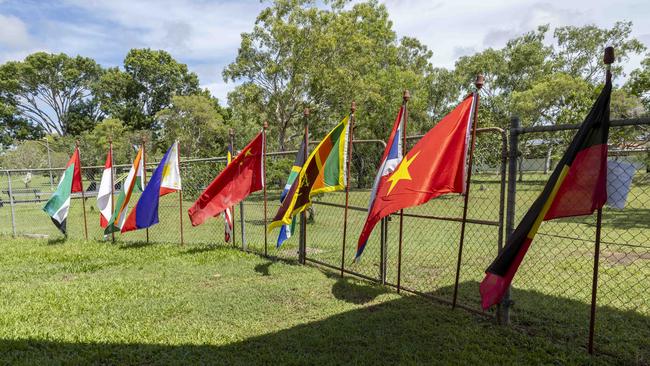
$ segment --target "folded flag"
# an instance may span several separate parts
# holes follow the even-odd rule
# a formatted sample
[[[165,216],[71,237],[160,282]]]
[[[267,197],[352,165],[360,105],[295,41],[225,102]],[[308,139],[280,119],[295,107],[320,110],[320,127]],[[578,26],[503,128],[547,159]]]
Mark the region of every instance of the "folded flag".
[[[395,121],[384,152],[381,161],[371,192],[368,210],[368,215],[370,215],[372,210],[380,183],[385,184],[384,182],[402,160],[403,156],[402,143],[404,127],[406,108],[404,103],[399,111]],[[367,243],[367,240],[358,244],[355,261],[359,259]]]
[[[112,215],[112,202],[113,198],[112,179],[112,149],[109,149],[106,159],[97,197],[97,206],[100,212],[100,225],[102,228],[106,228]]]
[[[105,235],[115,232],[119,232],[124,226],[128,212],[129,204],[133,192],[136,187],[141,191],[143,191],[144,173],[143,149],[141,147],[137,153],[132,165],[127,176],[121,185],[121,189],[116,201],[113,212],[108,222],[104,232]]]
[[[500,302],[512,280],[542,222],[557,218],[574,216],[589,215],[604,205],[607,200],[607,144],[609,129],[609,110],[612,82],[608,80],[600,95],[546,184],[544,189],[508,239],[505,247],[488,268],[485,277],[479,286],[484,310]]]
[[[211,183],[187,211],[193,226],[197,226],[203,223],[207,219],[218,215],[227,208],[238,203],[254,192],[261,190],[265,186],[264,177],[263,154],[265,141],[263,133],[259,133]]]
[[[51,217],[53,224],[64,234],[66,234],[66,224],[70,203],[71,193],[82,192],[83,188],[81,178],[81,167],[78,147],[74,152],[67,165],[60,180],[56,190],[42,209]]]
[[[465,187],[466,159],[468,144],[476,98],[471,94],[426,134],[415,145],[397,165],[392,173],[382,175],[377,184],[376,193],[357,244],[357,259],[361,253],[375,225],[384,217],[401,209],[420,205],[443,194],[450,193],[462,193]],[[389,146],[393,149],[394,139]],[[386,160],[390,154],[389,150]]]
[[[305,162],[306,156],[306,146],[307,138],[306,134],[303,138],[301,145],[298,151],[290,173],[286,184],[285,185],[280,197],[280,202],[283,202],[296,179],[299,175]],[[277,240],[276,248],[278,248],[288,239],[294,234],[296,223],[296,217],[294,216],[291,221],[291,224],[287,225],[282,225]]]
[[[222,213],[224,220],[224,238],[226,243],[230,242],[233,230],[233,222],[232,211],[233,213],[232,207],[227,207]],[[227,165],[231,164],[232,158],[232,144],[229,144],[227,154]]]
[[[129,214],[121,230],[122,233],[139,229],[147,228],[159,222],[158,214],[159,198],[164,195],[181,190],[181,184],[180,171],[178,157],[178,142],[175,142],[167,151],[148,182],[146,187],[135,206]]]
[[[317,194],[345,189],[347,177],[345,168],[347,159],[347,144],[349,133],[348,117],[345,117],[318,145],[308,158],[299,174],[297,179],[293,182],[271,224],[269,230],[279,226],[291,224],[293,216],[307,208],[311,203],[311,197]]]

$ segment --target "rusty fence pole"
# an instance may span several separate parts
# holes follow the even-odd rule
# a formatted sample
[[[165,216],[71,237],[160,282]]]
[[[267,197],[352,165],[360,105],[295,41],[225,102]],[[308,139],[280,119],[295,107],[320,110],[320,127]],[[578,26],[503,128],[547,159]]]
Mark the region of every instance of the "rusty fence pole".
[[[516,208],[516,195],[517,173],[518,147],[520,128],[521,127],[519,117],[513,116],[510,122],[510,134],[508,164],[507,197],[506,212],[505,235],[506,241],[514,231]],[[511,288],[509,285],[498,307],[497,319],[500,325],[508,325],[510,322],[510,308],[512,304],[511,297]]]
[[[304,265],[306,262],[307,240],[307,233],[306,222],[307,224],[306,212],[303,210],[300,214],[299,247],[298,251],[298,255],[299,263]],[[304,155],[306,160],[308,158],[309,150],[309,135],[308,137],[309,129],[308,122],[310,114],[310,110],[307,108],[305,108],[303,113],[304,131],[305,144],[304,145]]]
[[[6,171],[7,174],[8,184],[8,193],[9,197],[11,214],[12,236],[16,238],[16,230],[15,209],[15,205],[13,196],[12,185],[11,174],[9,170]]]
[[[268,239],[267,226],[268,226],[267,219],[268,221],[267,212],[267,144],[266,137],[268,126],[268,122],[264,120],[263,127],[263,187],[264,221],[264,257],[268,256]]]
[[[231,208],[231,221],[232,225],[231,232],[231,239],[233,247],[236,247],[236,239],[235,234],[236,230],[235,211],[235,204]],[[230,158],[232,159],[234,152],[234,142],[235,136],[234,129],[230,128],[229,131],[229,148]],[[226,168],[230,162],[227,159]]]
[[[595,321],[596,317],[597,299],[598,278],[600,250],[601,237],[602,219],[602,207],[597,210],[596,229],[595,245],[592,286],[592,291],[590,313],[590,317],[588,343],[588,350],[589,354],[594,354]],[[603,62],[606,66],[606,81],[611,83],[611,64],[614,62],[615,58],[614,48],[610,46],[605,49]]]
[[[183,246],[184,244],[183,218],[183,193],[182,188],[178,191],[179,195],[179,216],[180,236],[180,245]],[[176,143],[177,145],[177,161],[179,172],[179,179],[181,176],[181,160],[180,147],[180,143],[177,139]]]
[[[146,185],[147,174],[146,157],[146,139],[144,135],[144,133],[141,138],[142,148],[142,164],[143,168],[142,185],[142,187],[143,193]],[[145,228],[146,236],[146,242],[148,245],[149,241],[149,227]]]
[[[111,186],[111,216],[114,212],[115,201],[114,182],[114,165],[113,152],[113,148],[112,135],[109,139],[109,149],[111,169],[110,175],[111,181],[110,180]],[[114,243],[115,241],[115,234],[113,230],[111,230],[111,242]]]
[[[82,208],[83,212],[84,226],[84,236],[86,241],[88,241],[87,217],[86,215],[85,194],[83,186],[83,172],[81,175],[82,182],[81,187]],[[78,151],[79,149],[79,140],[76,140],[75,145],[76,150]],[[79,167],[81,173],[81,163],[80,152],[79,154]]]
[[[353,131],[356,107],[356,103],[352,100],[348,125],[346,166],[345,199],[344,218],[343,233],[342,248],[341,259],[340,276],[344,277],[344,270],[346,246],[348,217],[349,203],[349,194],[351,177],[350,177],[353,142]]]
[[[476,78],[475,84],[476,90],[474,93],[472,124],[472,134],[469,149],[469,158],[467,164],[465,193],[464,198],[463,212],[461,226],[458,255],[452,304],[452,309],[455,309],[457,302],[458,290],[460,277],[460,273],[462,261],[462,255],[464,243],[466,228],[468,207],[470,192],[473,163],[473,156],[475,148],[476,139],[477,119],[480,97],[479,93],[484,83],[483,75],[479,74]]]
[[[398,248],[397,279],[397,293],[401,293],[401,274],[402,260],[403,238],[403,222],[404,220],[403,209],[400,209],[399,216]],[[403,96],[404,116],[403,115],[404,122],[402,134],[402,158],[406,157],[407,148],[406,141],[407,129],[408,113],[407,105],[410,98],[410,94],[408,90],[404,90]]]

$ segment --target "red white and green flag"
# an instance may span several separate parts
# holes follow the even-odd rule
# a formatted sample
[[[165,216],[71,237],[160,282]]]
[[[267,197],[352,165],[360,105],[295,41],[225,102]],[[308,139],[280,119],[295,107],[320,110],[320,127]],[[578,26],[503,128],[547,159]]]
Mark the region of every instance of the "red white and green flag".
[[[106,160],[97,196],[97,206],[100,212],[100,226],[105,229],[108,225],[108,223],[112,215],[112,202],[113,198],[112,179],[112,149],[109,149]]]
[[[55,191],[43,208],[43,209],[51,218],[56,227],[64,234],[66,234],[66,230],[67,218],[69,210],[71,197],[71,193],[82,192],[83,188],[81,178],[81,167],[78,148],[75,148],[73,155],[70,159]]]

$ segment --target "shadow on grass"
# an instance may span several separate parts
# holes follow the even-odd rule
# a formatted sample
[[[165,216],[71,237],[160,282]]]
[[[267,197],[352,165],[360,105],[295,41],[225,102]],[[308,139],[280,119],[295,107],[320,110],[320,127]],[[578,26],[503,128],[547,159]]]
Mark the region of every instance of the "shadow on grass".
[[[58,245],[63,244],[66,242],[67,238],[65,237],[58,237],[56,238],[51,238],[47,240],[47,245]]]
[[[300,325],[222,345],[216,344],[224,339],[204,339],[202,344],[96,343],[32,339],[0,339],[0,363],[7,364],[241,364],[483,364],[590,364],[647,365],[650,360],[650,319],[633,312],[624,312],[606,307],[598,308],[599,333],[596,338],[597,356],[589,357],[584,348],[589,304],[541,294],[533,291],[514,290],[513,299],[522,299],[513,310],[514,329],[496,326],[490,321],[461,310],[452,311],[449,307],[415,296],[406,296],[374,305],[361,307]],[[345,278],[333,284],[332,292],[337,298],[349,299],[356,304],[363,304],[389,289]],[[477,288],[477,282],[467,282],[460,285],[461,296],[470,296]],[[300,320],[301,312],[294,314]],[[333,271],[328,276],[337,276]],[[443,289],[446,295],[450,289]]]
[[[195,246],[189,249],[183,251],[180,253],[186,255],[190,255],[201,254],[202,253],[214,251],[219,249],[223,249],[226,247],[215,245],[205,245],[201,246]]]
[[[258,264],[254,267],[254,271],[262,275],[263,276],[270,276],[269,268],[275,262],[271,261],[269,261],[264,263]]]

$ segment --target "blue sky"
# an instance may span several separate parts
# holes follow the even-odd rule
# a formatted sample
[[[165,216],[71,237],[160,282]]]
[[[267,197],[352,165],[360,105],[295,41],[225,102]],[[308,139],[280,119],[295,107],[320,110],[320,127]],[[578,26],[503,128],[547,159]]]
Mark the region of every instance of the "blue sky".
[[[58,0],[46,1],[24,0],[0,0],[0,62],[23,59],[27,54],[40,50],[92,57],[105,66],[120,66],[127,51],[135,47],[165,49],[199,75],[202,85],[223,101],[234,85],[223,81],[221,71],[236,55],[241,33],[251,30],[256,16],[269,3],[256,0],[241,1],[223,0]],[[595,24],[602,27],[611,27],[616,20],[630,20],[634,22],[634,35],[650,47],[650,0],[593,1],[586,0],[568,1],[522,1],[508,0],[474,1],[396,0],[385,0],[398,36],[411,36],[419,39],[433,50],[432,64],[451,68],[457,58],[490,47],[502,47],[508,39],[548,22],[553,26]],[[628,72],[638,65],[641,57],[636,57],[625,66]]]

